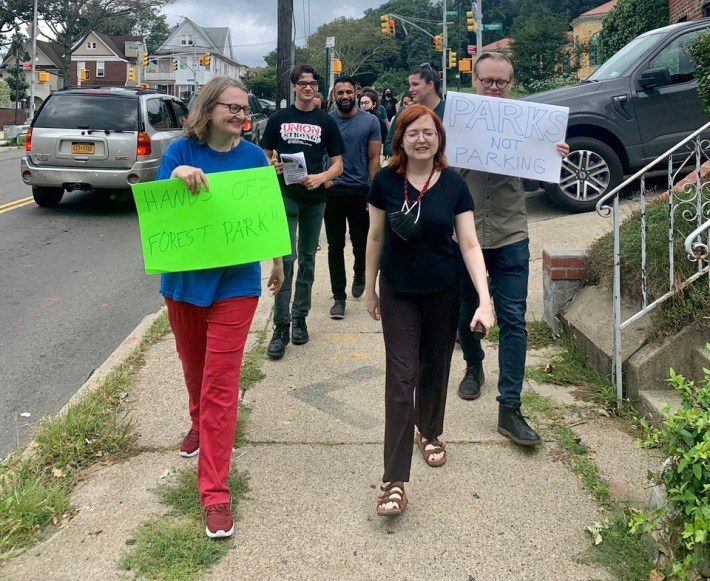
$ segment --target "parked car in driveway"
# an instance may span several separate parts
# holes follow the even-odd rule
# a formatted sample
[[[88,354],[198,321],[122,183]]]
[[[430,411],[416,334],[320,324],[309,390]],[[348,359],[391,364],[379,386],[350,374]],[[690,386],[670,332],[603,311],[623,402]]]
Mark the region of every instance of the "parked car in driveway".
[[[647,32],[637,37],[606,61],[585,81],[578,85],[565,87],[527,96],[522,99],[543,103],[565,106],[570,108],[567,135],[570,151],[563,164],[560,184],[544,184],[546,192],[559,205],[576,212],[592,210],[601,196],[621,183],[623,176],[639,170],[706,123],[708,119],[698,95],[693,61],[687,49],[698,33],[710,28],[710,17],[699,20],[680,23]]]
[[[258,145],[264,133],[268,119],[268,115],[264,109],[259,99],[250,92],[248,98],[249,105],[251,112],[249,117],[245,122],[243,126],[243,138],[246,140]]]
[[[24,182],[31,186],[35,202],[40,206],[51,207],[58,205],[66,191],[90,191],[109,194],[129,190],[131,184],[154,180],[163,155],[169,144],[179,136],[188,112],[183,102],[176,97],[149,90],[124,87],[70,87],[51,93],[35,115],[28,131],[25,146],[26,155],[21,159],[21,175]]]

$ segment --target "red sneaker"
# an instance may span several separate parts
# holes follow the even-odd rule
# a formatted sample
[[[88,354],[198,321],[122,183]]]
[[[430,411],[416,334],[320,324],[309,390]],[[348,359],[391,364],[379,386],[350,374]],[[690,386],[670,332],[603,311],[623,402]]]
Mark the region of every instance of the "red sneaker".
[[[183,440],[180,446],[179,452],[181,456],[186,457],[192,457],[198,454],[199,450],[199,432],[191,428],[188,433]]]
[[[234,531],[234,521],[229,503],[212,505],[207,506],[205,510],[206,514],[206,533],[209,538],[222,538],[231,536]]]

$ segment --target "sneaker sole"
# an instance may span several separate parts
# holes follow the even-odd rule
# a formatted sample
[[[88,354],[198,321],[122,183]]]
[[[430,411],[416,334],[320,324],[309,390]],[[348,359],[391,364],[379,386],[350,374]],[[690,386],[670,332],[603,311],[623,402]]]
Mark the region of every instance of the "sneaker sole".
[[[196,456],[199,452],[199,448],[193,452],[189,453],[190,452],[179,451],[179,455],[182,457],[188,458]]]
[[[205,529],[206,535],[210,538],[226,538],[232,536],[234,532],[234,525],[227,531],[219,530],[214,532],[210,531],[206,526]]]
[[[331,314],[330,317],[331,319],[340,320],[344,319],[345,317],[345,315],[335,315]]]
[[[502,435],[510,439],[514,442],[520,445],[527,446],[533,446],[538,445],[542,443],[542,439],[534,440],[522,440],[513,436],[513,434],[503,428],[498,425],[497,431]]]

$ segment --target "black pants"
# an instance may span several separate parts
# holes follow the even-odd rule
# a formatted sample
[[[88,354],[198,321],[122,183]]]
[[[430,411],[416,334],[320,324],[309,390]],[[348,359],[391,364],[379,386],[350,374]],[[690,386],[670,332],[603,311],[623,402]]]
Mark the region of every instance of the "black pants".
[[[328,245],[328,260],[332,293],[335,300],[343,300],[347,299],[346,288],[346,277],[344,253],[345,244],[346,224],[349,231],[354,257],[354,276],[356,280],[364,282],[365,270],[365,253],[369,223],[366,198],[367,188],[349,188],[334,186],[327,194],[324,218]]]
[[[396,293],[381,274],[379,283],[381,316],[386,354],[385,409],[384,482],[409,480],[412,456],[415,423],[425,439],[432,440],[442,435],[451,360],[454,348],[458,318],[460,285],[458,281],[446,289],[432,293]]]

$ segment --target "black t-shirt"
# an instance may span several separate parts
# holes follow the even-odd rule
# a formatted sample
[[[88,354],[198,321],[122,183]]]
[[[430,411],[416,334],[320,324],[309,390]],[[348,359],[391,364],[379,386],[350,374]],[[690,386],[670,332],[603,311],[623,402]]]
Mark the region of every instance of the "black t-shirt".
[[[279,154],[304,152],[308,174],[316,174],[324,171],[323,159],[326,154],[330,157],[342,155],[345,149],[340,132],[335,122],[327,113],[320,109],[314,109],[310,111],[302,111],[292,105],[277,112],[270,117],[260,144],[263,149],[276,150]],[[324,186],[312,191],[299,184],[286,185],[281,174],[278,181],[283,195],[297,201],[316,204],[324,202],[326,194]]]
[[[466,183],[459,173],[450,168],[444,169],[436,183],[425,194],[421,202],[419,222],[423,235],[419,239],[405,241],[391,230],[388,214],[401,210],[404,202],[403,176],[388,168],[383,168],[375,176],[368,195],[368,202],[377,208],[384,210],[386,215],[384,245],[380,268],[382,274],[397,292],[422,293],[440,291],[455,283],[459,276],[459,248],[452,238],[456,215],[473,210],[473,202]],[[408,195],[410,201],[415,201],[420,192],[409,182]]]

